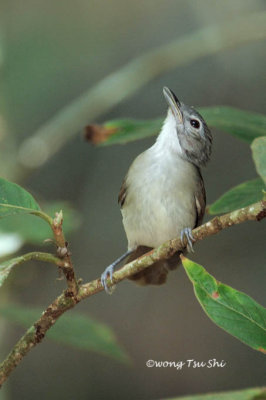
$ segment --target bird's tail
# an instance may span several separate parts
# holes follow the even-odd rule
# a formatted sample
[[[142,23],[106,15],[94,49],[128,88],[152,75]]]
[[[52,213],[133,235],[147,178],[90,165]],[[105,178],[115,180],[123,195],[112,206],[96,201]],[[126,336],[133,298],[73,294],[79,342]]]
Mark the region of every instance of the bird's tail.
[[[169,270],[173,270],[177,268],[180,261],[180,257],[181,251],[178,251],[169,259],[156,262],[152,265],[145,269],[131,276],[129,279],[135,281],[139,285],[143,286],[148,285],[160,285],[166,283],[167,277]],[[153,249],[145,246],[139,246],[128,258],[125,263],[128,263],[138,258]]]

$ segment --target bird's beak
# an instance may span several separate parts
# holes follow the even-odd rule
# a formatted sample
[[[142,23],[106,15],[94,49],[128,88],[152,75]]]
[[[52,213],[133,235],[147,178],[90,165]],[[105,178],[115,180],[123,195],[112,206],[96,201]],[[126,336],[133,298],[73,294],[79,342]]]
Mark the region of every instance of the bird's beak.
[[[183,117],[180,107],[181,109],[181,104],[177,98],[173,91],[171,91],[168,87],[164,87],[163,89],[163,93],[167,102],[177,121],[177,123],[183,123]]]

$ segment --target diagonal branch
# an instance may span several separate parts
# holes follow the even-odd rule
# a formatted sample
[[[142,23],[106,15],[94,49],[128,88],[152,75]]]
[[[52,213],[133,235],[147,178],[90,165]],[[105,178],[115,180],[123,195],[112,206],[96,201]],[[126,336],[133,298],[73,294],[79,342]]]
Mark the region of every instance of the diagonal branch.
[[[266,201],[262,201],[221,216],[217,216],[208,222],[191,231],[196,242],[202,240],[207,237],[216,234],[222,230],[249,220],[259,221],[264,218],[266,218]],[[166,242],[157,248],[126,265],[118,271],[113,274],[113,284],[115,284],[134,274],[143,270],[159,260],[170,258],[175,252],[184,248],[184,246],[179,238],[177,238]],[[90,296],[102,290],[103,289],[98,279],[81,286],[79,294],[82,299]]]
[[[72,308],[78,303],[84,299],[93,295],[103,290],[99,277],[98,279],[90,282],[74,288],[79,292],[74,296],[70,296],[69,289],[63,292],[46,310],[39,319],[32,325],[21,339],[16,344],[7,357],[0,366],[0,387],[27,353],[44,338],[47,331],[55,324],[57,320],[63,313]],[[209,236],[216,234],[222,230],[244,222],[250,220],[259,221],[266,217],[266,201],[261,201],[246,207],[215,218],[193,230],[193,234],[195,241],[199,241]],[[157,261],[171,257],[177,250],[181,250],[184,247],[178,238],[167,242],[143,256],[126,265],[118,271],[114,273],[113,280],[113,284],[117,283],[134,274],[143,270]]]

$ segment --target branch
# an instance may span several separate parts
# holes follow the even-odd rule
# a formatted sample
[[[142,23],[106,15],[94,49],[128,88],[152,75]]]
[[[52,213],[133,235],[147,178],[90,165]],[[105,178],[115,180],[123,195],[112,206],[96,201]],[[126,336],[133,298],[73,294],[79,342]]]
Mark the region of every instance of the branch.
[[[38,167],[43,164],[74,136],[81,131],[88,122],[95,120],[148,83],[157,77],[177,67],[185,65],[203,57],[214,54],[254,41],[266,39],[266,12],[250,14],[219,24],[212,25],[185,35],[166,44],[145,53],[103,79],[70,104],[66,106],[22,143],[19,153],[21,164],[27,167]],[[21,165],[17,169],[16,173],[21,173]]]
[[[202,240],[207,237],[216,234],[222,230],[244,222],[250,220],[260,221],[261,219],[266,218],[266,201],[263,201],[255,203],[249,206],[221,216],[217,216],[208,222],[200,226],[192,231],[195,242]],[[170,258],[176,251],[184,249],[184,245],[179,238],[176,238],[168,241],[146,254],[128,264],[113,274],[113,284],[115,284],[136,273],[137,273],[150,266],[157,261]],[[99,279],[86,284],[82,285],[79,292],[81,299],[88,297],[102,290],[103,290]],[[109,279],[109,287],[111,283]]]
[[[74,269],[72,262],[71,255],[68,249],[68,244],[65,239],[62,227],[63,221],[63,212],[61,211],[56,214],[51,226],[53,232],[57,247],[57,253],[64,263],[64,264],[61,268],[64,274],[67,281],[68,288],[67,295],[69,297],[75,297],[78,293],[79,288]]]
[[[46,333],[55,323],[62,314],[73,307],[82,300],[95,294],[103,290],[99,277],[95,280],[77,287],[77,294],[73,296],[69,291],[69,289],[62,293],[46,310],[39,319],[32,325],[21,339],[17,343],[0,367],[0,386],[3,384],[10,374],[29,351],[44,338]],[[259,221],[266,217],[266,201],[261,201],[244,208],[237,210],[219,217],[218,216],[201,226],[193,230],[193,235],[195,242],[202,240],[207,237],[216,234],[222,230],[244,222],[250,220]],[[175,252],[184,248],[184,246],[179,239],[174,239],[165,243],[141,257],[126,265],[118,271],[114,273],[113,280],[113,284],[117,283],[142,270],[148,267],[157,261],[171,257]],[[60,240],[64,240],[60,234]]]

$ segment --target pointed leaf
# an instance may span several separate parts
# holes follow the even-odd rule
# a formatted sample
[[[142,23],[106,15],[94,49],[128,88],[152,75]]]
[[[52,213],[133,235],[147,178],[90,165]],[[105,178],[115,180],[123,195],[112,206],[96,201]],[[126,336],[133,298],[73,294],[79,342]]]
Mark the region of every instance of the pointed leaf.
[[[266,136],[260,138],[258,138],[253,141],[251,146],[252,150],[253,157],[256,167],[258,173],[264,181],[265,185],[266,183]]]
[[[262,180],[260,178],[252,180],[243,183],[231,189],[224,194],[208,207],[208,213],[211,214],[227,213],[240,208],[245,207],[258,201],[262,200],[263,196],[263,190],[265,190],[265,186]]]
[[[224,106],[218,106],[216,107],[208,107],[198,108],[198,110],[211,128],[215,128],[228,133],[250,143],[257,137],[266,135],[266,115],[255,113]],[[139,120],[127,119],[115,120],[107,122],[103,125],[89,125],[86,129],[86,136],[88,140],[95,144],[101,144],[108,145],[120,143],[121,144],[136,140],[141,139],[158,134],[162,126],[163,118],[159,118],[152,120]]]
[[[56,323],[47,333],[47,337],[61,344],[64,344],[84,350],[96,352],[116,359],[122,362],[129,362],[129,358],[123,349],[119,345],[113,332],[108,326],[97,321],[87,316],[74,312],[69,312],[61,316]],[[19,324],[26,328],[33,324],[42,314],[43,310],[41,309],[25,307],[18,305],[8,305],[0,307],[0,314],[8,320]]]
[[[219,282],[212,276],[200,265],[182,256],[182,262],[186,272],[194,287],[195,294],[203,309],[213,322],[226,331],[254,349],[266,353],[266,309],[254,301],[251,297],[228,286]]]

